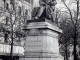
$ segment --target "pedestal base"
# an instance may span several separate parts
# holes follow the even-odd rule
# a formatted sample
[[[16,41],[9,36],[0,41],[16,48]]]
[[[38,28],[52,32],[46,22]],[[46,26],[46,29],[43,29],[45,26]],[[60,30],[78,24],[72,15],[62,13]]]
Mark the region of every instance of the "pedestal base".
[[[49,22],[51,21],[44,19],[46,20],[38,20],[32,21],[34,20],[26,21],[28,22],[26,26],[24,26],[24,30],[26,31],[26,35],[25,50],[25,60],[60,60],[59,50],[58,37],[60,32],[61,34],[62,30],[58,28],[58,27],[53,24],[55,23]]]
[[[59,60],[59,58],[27,58],[24,60]]]

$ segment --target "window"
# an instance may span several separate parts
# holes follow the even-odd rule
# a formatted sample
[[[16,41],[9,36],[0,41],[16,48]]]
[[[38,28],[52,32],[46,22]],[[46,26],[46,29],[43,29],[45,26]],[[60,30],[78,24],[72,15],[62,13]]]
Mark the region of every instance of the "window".
[[[33,5],[33,0],[24,0],[31,4]]]
[[[3,1],[5,5],[6,0],[3,0]]]
[[[16,2],[14,0],[10,0],[10,3],[13,4]]]
[[[30,3],[30,0],[26,0],[26,1]]]
[[[8,10],[9,6],[8,2],[6,5],[6,9]]]
[[[6,44],[8,41],[8,32],[5,32],[4,36],[5,40],[4,40]]]
[[[6,25],[8,25],[9,17],[6,17]]]
[[[26,10],[25,13],[25,15],[28,15],[28,10]]]
[[[30,2],[33,6],[33,0],[30,0]]]
[[[21,7],[18,7],[19,11],[20,12],[18,12],[20,16],[21,14]]]

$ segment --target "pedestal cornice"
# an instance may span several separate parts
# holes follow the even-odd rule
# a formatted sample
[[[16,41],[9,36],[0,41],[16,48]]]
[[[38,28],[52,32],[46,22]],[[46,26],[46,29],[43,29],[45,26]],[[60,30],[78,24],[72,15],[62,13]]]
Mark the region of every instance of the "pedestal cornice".
[[[44,20],[28,20],[26,24],[27,25],[24,25],[22,29],[24,30],[33,29],[37,29],[35,28],[40,29],[49,29],[59,33],[62,33],[62,30],[57,27],[54,23],[46,19],[42,19]]]

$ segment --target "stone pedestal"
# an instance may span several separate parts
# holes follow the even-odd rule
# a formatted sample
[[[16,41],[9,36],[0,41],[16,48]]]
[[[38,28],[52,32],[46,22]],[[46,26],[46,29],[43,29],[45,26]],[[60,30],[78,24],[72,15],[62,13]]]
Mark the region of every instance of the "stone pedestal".
[[[60,32],[61,34],[62,30],[58,28],[55,24],[48,20],[44,19],[45,20],[28,20],[26,26],[25,25],[23,29],[26,31],[26,35],[25,50],[25,60],[60,60],[59,54],[59,50],[58,37]]]

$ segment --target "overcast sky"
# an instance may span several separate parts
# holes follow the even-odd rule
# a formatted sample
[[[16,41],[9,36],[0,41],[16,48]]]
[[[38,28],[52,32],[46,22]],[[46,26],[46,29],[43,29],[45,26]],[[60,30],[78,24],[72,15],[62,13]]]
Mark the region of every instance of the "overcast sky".
[[[76,6],[76,4],[72,2],[74,2],[74,0],[66,0],[67,7],[68,6],[70,9],[74,9]],[[61,10],[65,10],[65,6],[64,5],[61,1],[62,0],[57,0],[57,3],[56,8],[62,9],[61,8],[63,9]]]

